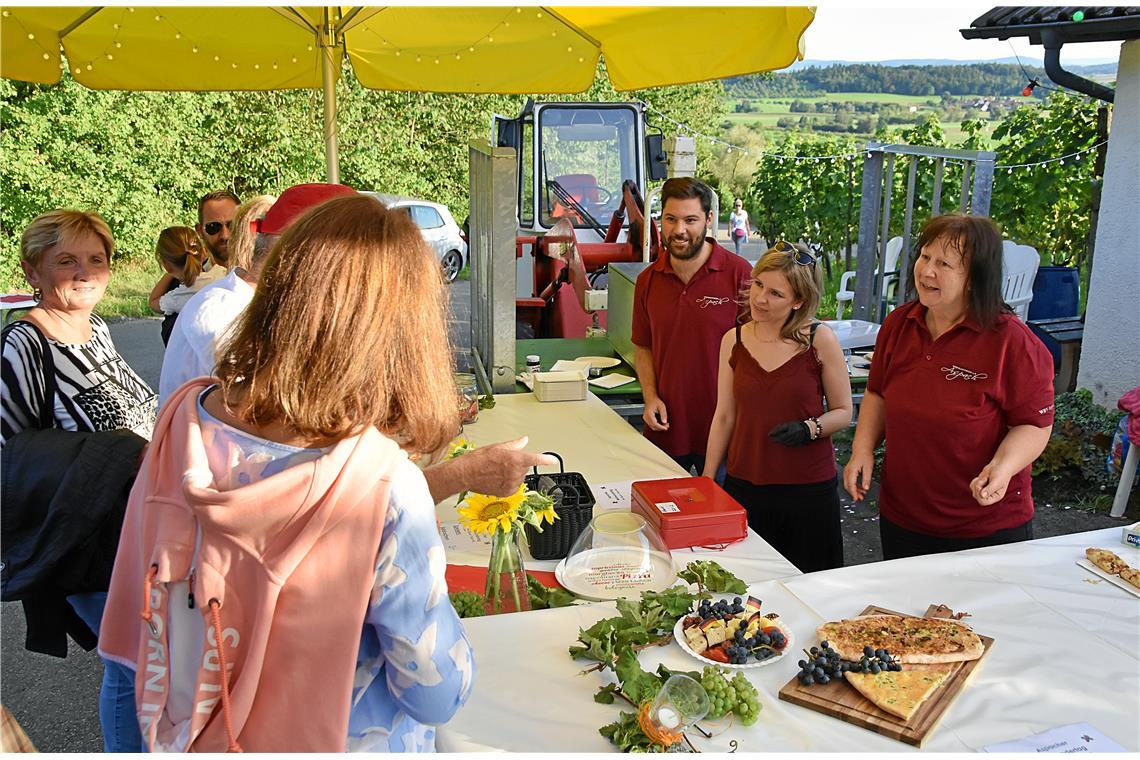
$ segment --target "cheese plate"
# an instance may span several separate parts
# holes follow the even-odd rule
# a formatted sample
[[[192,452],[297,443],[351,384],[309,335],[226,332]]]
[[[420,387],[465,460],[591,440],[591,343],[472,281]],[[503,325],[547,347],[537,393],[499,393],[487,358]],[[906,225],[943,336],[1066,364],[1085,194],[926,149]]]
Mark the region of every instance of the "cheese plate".
[[[785,636],[787,640],[786,646],[779,654],[760,661],[751,661],[745,664],[730,664],[707,658],[698,653],[689,646],[683,630],[685,618],[683,617],[677,620],[674,629],[674,637],[682,650],[705,665],[718,666],[734,670],[740,670],[758,668],[782,660],[787,653],[792,650],[794,639],[790,629],[777,620],[772,622]]]

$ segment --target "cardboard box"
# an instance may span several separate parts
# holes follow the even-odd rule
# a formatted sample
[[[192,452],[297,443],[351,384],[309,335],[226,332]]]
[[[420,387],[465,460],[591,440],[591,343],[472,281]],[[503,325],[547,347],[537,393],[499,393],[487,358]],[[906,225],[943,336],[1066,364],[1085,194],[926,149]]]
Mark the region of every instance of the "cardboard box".
[[[747,519],[745,509],[727,494],[713,479],[702,477],[695,477],[634,482],[632,486],[632,509],[656,527],[670,549],[726,544],[743,539],[747,534]]]
[[[1140,548],[1140,522],[1122,529],[1122,543],[1134,547]]]
[[[540,402],[557,401],[582,400],[586,399],[586,389],[587,383],[585,374],[580,371],[559,371],[555,372],[538,372],[533,374],[535,396]]]

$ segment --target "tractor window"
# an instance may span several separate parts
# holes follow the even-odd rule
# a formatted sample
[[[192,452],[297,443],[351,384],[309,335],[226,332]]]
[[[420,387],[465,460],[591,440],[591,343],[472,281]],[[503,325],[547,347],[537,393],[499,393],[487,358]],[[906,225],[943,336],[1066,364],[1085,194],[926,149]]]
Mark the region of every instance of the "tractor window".
[[[621,202],[621,187],[624,180],[638,178],[636,112],[630,107],[611,107],[562,105],[543,109],[540,113],[540,188],[542,223],[548,227],[559,218],[570,217],[578,227],[587,226],[582,216],[566,198],[569,197],[604,226]]]

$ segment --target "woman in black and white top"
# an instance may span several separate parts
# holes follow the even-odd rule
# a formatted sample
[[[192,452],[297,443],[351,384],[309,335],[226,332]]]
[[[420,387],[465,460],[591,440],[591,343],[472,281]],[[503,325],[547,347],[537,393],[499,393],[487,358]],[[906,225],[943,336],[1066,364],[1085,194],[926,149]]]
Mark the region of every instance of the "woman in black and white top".
[[[2,414],[0,418],[0,446],[25,429],[57,427],[64,430],[89,432],[128,429],[149,440],[154,422],[157,395],[129,366],[115,349],[106,323],[92,312],[106,291],[114,242],[107,224],[98,214],[59,209],[42,215],[31,223],[21,238],[21,267],[39,302],[23,319],[4,329],[0,378],[2,382]],[[135,712],[133,674],[116,663],[105,661],[99,713],[107,752],[139,751],[141,740]],[[94,633],[98,633],[106,592],[68,596],[68,601]]]
[[[36,218],[23,234],[21,245],[21,265],[29,282],[36,291],[39,304],[5,331],[2,360],[3,404],[0,419],[0,445],[23,429],[53,426],[66,430],[89,431],[129,429],[148,439],[154,421],[156,394],[129,366],[117,352],[105,322],[92,312],[107,288],[113,239],[106,224],[99,215],[75,211],[54,211]],[[45,346],[51,351],[45,362]]]

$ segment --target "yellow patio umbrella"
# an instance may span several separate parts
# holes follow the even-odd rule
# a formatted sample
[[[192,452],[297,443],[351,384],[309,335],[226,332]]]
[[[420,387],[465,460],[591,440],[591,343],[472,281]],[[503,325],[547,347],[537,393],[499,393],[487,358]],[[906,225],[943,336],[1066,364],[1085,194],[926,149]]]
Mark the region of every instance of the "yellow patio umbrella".
[[[338,181],[335,84],[346,56],[362,85],[376,89],[462,93],[575,93],[591,87],[599,55],[604,55],[611,82],[618,91],[687,83],[784,68],[803,56],[802,35],[815,16],[811,7],[556,7],[534,6],[458,7],[264,7],[109,6],[103,7],[0,7],[0,77],[44,84],[57,83],[65,66],[77,82],[95,89],[186,91],[321,88],[324,92],[324,129],[329,181]]]

